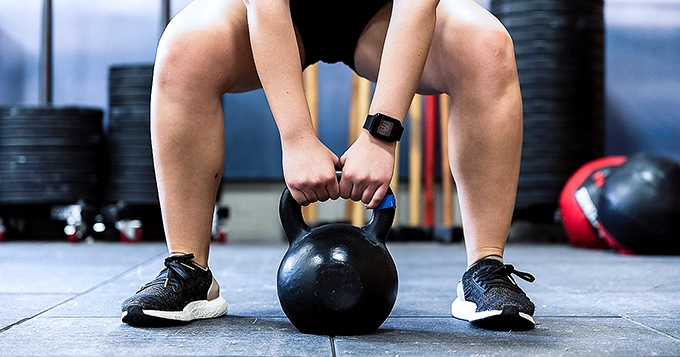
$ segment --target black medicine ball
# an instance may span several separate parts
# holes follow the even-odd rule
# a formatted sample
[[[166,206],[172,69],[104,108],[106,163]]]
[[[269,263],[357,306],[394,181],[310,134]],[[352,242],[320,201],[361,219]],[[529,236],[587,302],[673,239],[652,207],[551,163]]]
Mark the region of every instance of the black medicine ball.
[[[602,188],[602,195],[597,205],[599,223],[601,232],[610,245],[622,253],[635,254],[680,254],[680,163],[665,157],[643,153],[634,155],[610,174]]]

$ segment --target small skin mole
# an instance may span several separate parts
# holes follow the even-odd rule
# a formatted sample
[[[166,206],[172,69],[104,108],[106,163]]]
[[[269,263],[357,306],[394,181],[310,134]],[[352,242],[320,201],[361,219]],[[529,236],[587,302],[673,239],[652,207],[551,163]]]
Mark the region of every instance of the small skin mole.
[[[217,179],[219,175],[219,173],[216,173],[214,176],[215,179]]]

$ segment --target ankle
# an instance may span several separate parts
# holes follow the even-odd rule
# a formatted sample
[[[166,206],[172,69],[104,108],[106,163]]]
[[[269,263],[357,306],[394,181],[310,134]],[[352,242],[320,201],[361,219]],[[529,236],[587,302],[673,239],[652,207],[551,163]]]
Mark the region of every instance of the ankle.
[[[488,259],[496,260],[502,263],[504,263],[503,257],[499,255],[493,254],[492,254],[480,258],[468,264],[467,270],[468,270],[475,265],[483,260]]]

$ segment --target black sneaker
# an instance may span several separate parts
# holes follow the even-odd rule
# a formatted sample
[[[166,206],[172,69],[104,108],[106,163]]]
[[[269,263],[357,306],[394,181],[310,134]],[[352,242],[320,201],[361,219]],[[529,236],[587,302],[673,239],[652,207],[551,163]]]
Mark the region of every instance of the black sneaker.
[[[165,267],[154,280],[142,286],[135,294],[122,303],[122,321],[133,326],[168,326],[185,324],[194,320],[218,317],[227,314],[227,305],[225,299],[220,296],[220,287],[209,269],[205,269],[192,262],[194,254],[171,256],[165,259]]]
[[[483,259],[465,272],[457,288],[457,297],[452,304],[452,317],[468,321],[480,327],[495,330],[507,331],[512,330],[528,330],[533,328],[535,324],[532,316],[534,312],[535,306],[510,275],[514,274],[526,281],[532,282],[536,279],[530,274],[518,271],[512,266],[493,259]]]

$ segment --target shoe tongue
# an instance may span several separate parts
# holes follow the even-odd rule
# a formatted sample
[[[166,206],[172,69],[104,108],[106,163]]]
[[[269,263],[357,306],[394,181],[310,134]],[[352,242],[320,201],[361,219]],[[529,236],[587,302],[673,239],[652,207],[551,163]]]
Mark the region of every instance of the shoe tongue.
[[[469,268],[470,271],[474,271],[478,270],[482,268],[491,267],[497,267],[502,266],[505,264],[499,260],[492,258],[484,258]]]

